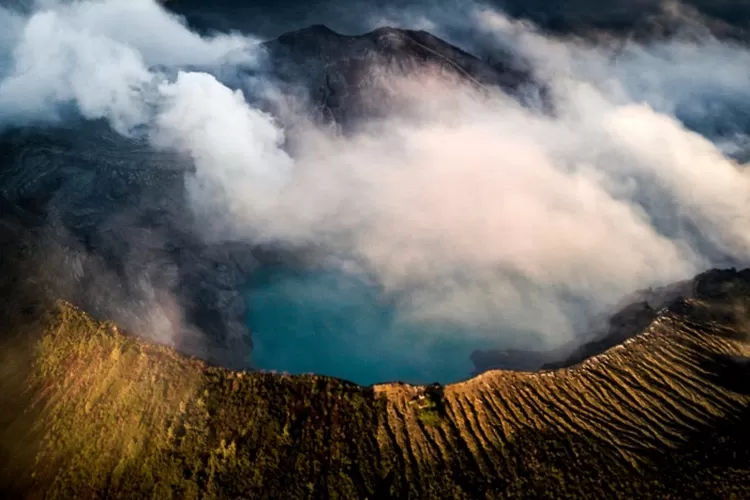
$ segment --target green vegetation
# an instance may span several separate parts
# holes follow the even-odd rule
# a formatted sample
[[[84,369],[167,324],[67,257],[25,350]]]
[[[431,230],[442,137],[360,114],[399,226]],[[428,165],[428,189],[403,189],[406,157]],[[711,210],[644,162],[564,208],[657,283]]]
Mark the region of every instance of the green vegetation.
[[[418,391],[418,396],[412,402],[416,407],[419,420],[426,425],[438,425],[445,414],[445,409],[443,399],[443,392],[442,387],[438,384],[434,384],[423,388]]]
[[[239,372],[214,367],[120,332],[114,324],[96,321],[69,304],[59,303],[49,312],[15,324],[2,353],[1,492],[8,498],[513,498],[647,498],[746,498],[750,492],[750,402],[749,333],[750,275],[735,273],[701,280],[697,299],[671,305],[641,336],[572,368],[540,373],[490,372],[458,385],[418,387],[395,383],[364,388],[332,378]]]
[[[438,412],[436,402],[428,401],[425,405],[419,408],[419,417],[420,421],[426,425],[436,425],[440,423],[440,415]]]

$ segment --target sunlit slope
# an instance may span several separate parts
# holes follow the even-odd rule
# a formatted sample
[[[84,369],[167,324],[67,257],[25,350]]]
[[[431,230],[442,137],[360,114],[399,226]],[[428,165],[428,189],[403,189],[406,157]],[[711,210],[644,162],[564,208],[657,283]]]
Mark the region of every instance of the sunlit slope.
[[[13,476],[5,479],[12,493],[57,498],[320,498],[432,497],[437,498],[557,497],[684,497],[741,498],[750,493],[750,379],[747,311],[750,304],[750,273],[714,272],[695,279],[695,298],[671,304],[643,333],[572,368],[536,373],[492,371],[460,384],[443,387],[418,387],[390,383],[367,389],[331,378],[236,372],[210,366],[119,332],[113,324],[99,322],[63,302],[42,322],[29,365],[15,362],[14,377],[6,378],[5,394],[12,394],[9,380],[18,380],[25,365],[34,367],[25,377],[25,408],[3,405],[13,415],[3,437],[3,458],[11,461]],[[5,351],[17,361],[23,350]],[[26,443],[24,450],[8,443]]]

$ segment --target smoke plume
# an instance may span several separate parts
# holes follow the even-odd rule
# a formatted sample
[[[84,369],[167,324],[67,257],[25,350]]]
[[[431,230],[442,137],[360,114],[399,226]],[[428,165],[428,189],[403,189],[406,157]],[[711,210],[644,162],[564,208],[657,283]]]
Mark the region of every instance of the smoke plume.
[[[0,123],[5,126],[58,123],[75,118],[102,119],[121,135],[146,141],[154,151],[168,151],[193,168],[185,183],[196,234],[207,241],[273,245],[283,248],[314,248],[323,265],[374,278],[404,316],[417,323],[458,325],[462,334],[513,347],[551,347],[570,340],[595,315],[635,290],[684,279],[711,266],[750,263],[750,174],[743,164],[748,142],[750,49],[736,42],[721,41],[709,33],[639,42],[618,37],[596,43],[570,36],[549,35],[533,25],[479,5],[456,12],[414,8],[372,16],[372,25],[395,24],[408,28],[424,28],[482,56],[520,53],[538,79],[550,88],[554,110],[534,109],[497,90],[479,90],[425,73],[387,79],[405,106],[346,135],[317,126],[300,108],[282,121],[250,104],[249,96],[221,79],[227,70],[262,69],[262,51],[254,37],[237,34],[198,35],[152,0],[105,0],[78,2],[46,1],[24,11],[0,8]],[[295,121],[294,148],[289,148],[283,123]]]

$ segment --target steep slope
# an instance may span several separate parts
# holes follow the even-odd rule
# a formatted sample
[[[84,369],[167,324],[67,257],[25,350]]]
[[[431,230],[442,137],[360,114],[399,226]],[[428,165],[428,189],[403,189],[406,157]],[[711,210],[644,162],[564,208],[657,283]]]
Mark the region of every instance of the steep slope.
[[[498,88],[529,104],[541,104],[547,97],[543,86],[536,81],[519,56],[509,56],[490,64],[426,32],[383,27],[359,36],[342,35],[322,25],[315,25],[304,29],[288,33],[264,44],[272,74],[280,81],[286,95],[298,95],[313,106],[319,119],[346,127],[364,119],[370,120],[393,111],[398,94],[391,89],[393,78],[424,76],[425,73],[481,88],[492,87]]]
[[[393,383],[364,388],[332,378],[237,372],[214,367],[139,340],[62,302],[29,330],[16,326],[16,348],[3,350],[6,377],[2,457],[6,462],[4,481],[9,493],[64,498],[282,498],[434,498],[685,497],[740,498],[750,492],[750,401],[749,340],[750,271],[715,271],[696,277],[694,298],[676,301],[661,311],[644,332],[618,346],[570,368],[535,373],[491,371],[460,384],[420,387]],[[9,395],[26,394],[22,404]]]

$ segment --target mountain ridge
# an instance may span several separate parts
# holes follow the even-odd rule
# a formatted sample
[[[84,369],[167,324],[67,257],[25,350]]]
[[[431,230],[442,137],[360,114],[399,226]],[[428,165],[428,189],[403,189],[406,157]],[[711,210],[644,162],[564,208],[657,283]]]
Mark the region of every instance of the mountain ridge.
[[[572,367],[533,373],[494,370],[447,386],[417,386],[400,383],[377,384],[367,388],[329,377],[231,371],[124,334],[112,323],[96,321],[75,307],[61,302],[46,314],[27,352],[33,368],[21,385],[32,404],[17,413],[12,436],[35,435],[33,462],[15,463],[15,490],[55,496],[136,498],[148,495],[224,498],[326,497],[521,498],[593,496],[648,497],[706,492],[726,498],[750,488],[750,433],[743,423],[750,409],[749,344],[750,270],[706,272],[696,279],[697,297],[672,301],[643,333]],[[8,437],[4,435],[0,457],[8,454]],[[36,413],[31,430],[26,416],[31,408]]]
[[[358,122],[379,117],[390,107],[384,83],[388,78],[418,75],[422,71],[448,79],[454,78],[478,88],[498,88],[529,105],[549,108],[551,104],[546,87],[538,81],[519,56],[507,55],[491,64],[423,30],[410,30],[384,26],[359,35],[342,35],[323,25],[313,25],[306,28],[286,33],[261,45],[266,53],[268,67],[287,95],[306,94],[304,98],[317,112],[321,121],[335,123],[345,128]]]

